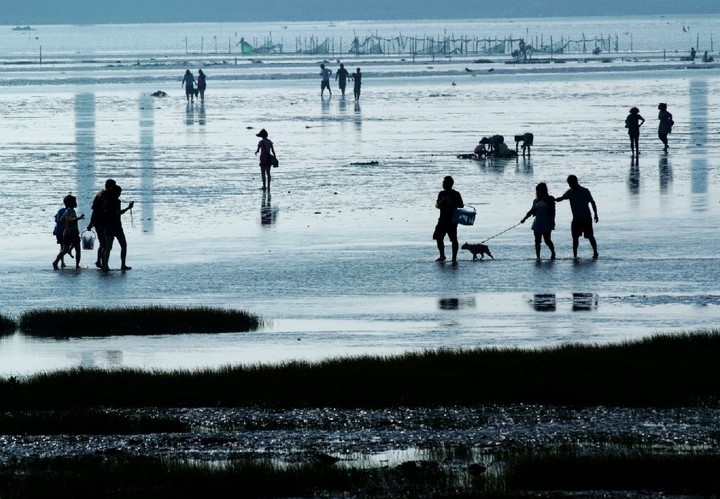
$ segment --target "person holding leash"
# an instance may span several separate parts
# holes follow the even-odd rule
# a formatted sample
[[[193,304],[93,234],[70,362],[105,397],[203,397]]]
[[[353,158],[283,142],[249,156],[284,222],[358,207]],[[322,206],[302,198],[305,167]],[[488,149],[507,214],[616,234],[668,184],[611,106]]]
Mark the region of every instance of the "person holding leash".
[[[442,262],[446,261],[444,242],[444,236],[448,236],[452,245],[452,262],[456,263],[459,246],[457,238],[457,224],[453,220],[453,216],[455,209],[465,207],[460,193],[452,188],[454,184],[454,180],[450,175],[443,178],[443,190],[439,192],[435,206],[441,211],[432,238],[436,240],[439,252],[439,256],[435,261]]]

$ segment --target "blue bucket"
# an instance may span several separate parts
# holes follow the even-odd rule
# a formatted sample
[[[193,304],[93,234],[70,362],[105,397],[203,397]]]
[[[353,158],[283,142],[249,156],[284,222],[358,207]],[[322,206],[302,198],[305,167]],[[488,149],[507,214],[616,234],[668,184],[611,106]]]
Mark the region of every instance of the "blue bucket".
[[[475,220],[476,212],[475,207],[469,206],[465,208],[456,208],[453,213],[453,223],[464,225],[473,225]]]

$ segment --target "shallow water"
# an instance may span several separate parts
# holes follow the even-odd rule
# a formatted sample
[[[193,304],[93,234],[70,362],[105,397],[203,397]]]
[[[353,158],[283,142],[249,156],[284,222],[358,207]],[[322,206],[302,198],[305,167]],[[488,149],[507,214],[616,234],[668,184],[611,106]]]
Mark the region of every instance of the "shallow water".
[[[636,68],[632,71],[586,71],[582,63],[568,62],[562,71],[375,77],[364,80],[361,104],[337,96],[320,100],[316,81],[299,79],[213,82],[211,73],[206,103],[187,106],[178,86],[146,81],[116,86],[93,77],[81,84],[7,86],[0,114],[0,187],[5,198],[0,214],[7,223],[0,227],[0,313],[15,317],[30,309],[100,305],[113,306],[154,304],[205,305],[247,309],[270,321],[266,329],[253,333],[91,339],[37,340],[18,334],[0,338],[0,375],[25,374],[74,366],[127,366],[168,369],[401,352],[417,349],[492,346],[537,347],[569,342],[616,342],[657,333],[715,328],[720,314],[720,264],[716,247],[720,193],[713,139],[718,133],[719,68]],[[56,252],[52,218],[67,191],[79,194],[79,211],[88,214],[93,194],[110,176],[123,186],[123,200],[137,205],[124,219],[132,272],[98,273],[91,255],[83,253],[82,270],[53,271],[50,264]],[[588,242],[582,240],[578,262],[571,259],[569,205],[559,204],[555,239],[559,259],[535,261],[530,223],[513,228],[530,208],[536,183],[546,180],[552,194],[561,195],[570,172],[594,193],[601,219],[595,228],[601,257],[593,262]],[[444,175],[452,174],[465,201],[479,211],[475,226],[460,228],[460,241],[479,242],[506,230],[488,242],[495,258],[476,262],[464,251],[457,265],[433,263],[438,251],[430,237],[438,214],[433,205]],[[531,159],[475,161],[456,159],[456,154],[470,152],[480,137],[501,132],[512,145],[512,134],[534,131],[535,141]],[[282,164],[274,173],[271,197],[261,193],[254,133],[267,127]],[[631,160],[623,120],[633,104],[646,117],[638,163]],[[655,134],[657,102],[667,102],[675,120],[669,153],[664,155]],[[171,95],[163,100],[148,96],[160,87]],[[120,267],[117,247],[110,266]]]

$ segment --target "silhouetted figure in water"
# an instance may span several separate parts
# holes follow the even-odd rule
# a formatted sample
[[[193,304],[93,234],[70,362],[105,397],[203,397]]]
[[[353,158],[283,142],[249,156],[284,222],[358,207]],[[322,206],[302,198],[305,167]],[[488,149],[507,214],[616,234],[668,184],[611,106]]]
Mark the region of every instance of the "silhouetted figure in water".
[[[333,71],[327,68],[326,68],[324,64],[320,64],[321,70],[319,74],[321,77],[321,97],[323,97],[326,87],[331,97],[332,93],[330,86],[330,82],[329,78]]]
[[[97,235],[98,245],[97,258],[95,264],[97,268],[105,268],[104,259],[104,254],[106,245],[105,222],[106,218],[105,207],[106,198],[108,191],[116,185],[115,179],[107,179],[105,183],[105,188],[97,193],[94,199],[91,207],[92,213],[87,230],[95,229]]]
[[[625,126],[628,130],[631,146],[631,152],[633,155],[640,154],[639,147],[639,142],[640,126],[646,121],[639,113],[639,109],[636,107],[632,107],[629,112],[630,113],[625,120]]]
[[[75,249],[76,270],[80,268],[81,253],[80,238],[80,234],[78,226],[78,220],[84,219],[84,214],[77,216],[75,210],[77,206],[77,198],[69,194],[63,198],[65,209],[61,217],[61,223],[64,227],[63,232],[63,246],[52,264],[54,269],[58,270],[58,263],[62,261],[64,255],[71,253],[72,249]]]
[[[362,78],[361,69],[358,67],[355,72],[351,76],[354,82],[354,97],[355,101],[359,101],[361,92]]]
[[[591,244],[593,251],[593,260],[598,258],[597,244],[594,237],[593,226],[593,219],[588,204],[590,204],[594,213],[594,219],[595,223],[599,222],[596,205],[591,193],[587,188],[580,186],[576,175],[568,175],[567,182],[570,188],[561,196],[555,199],[557,203],[565,200],[569,200],[573,218],[571,224],[571,231],[573,242],[573,257],[577,259],[577,253],[580,236],[584,236]]]
[[[692,47],[690,51],[690,59],[693,63],[695,61],[696,55],[696,51],[694,47]]]
[[[527,151],[528,157],[530,154],[531,146],[533,145],[534,137],[532,133],[528,132],[523,134],[514,136],[515,144],[516,142],[516,147],[515,152],[518,153],[518,147],[520,142],[522,142],[522,156],[525,157]]]
[[[126,265],[127,247],[127,243],[122,224],[121,216],[129,210],[133,208],[135,202],[130,202],[126,208],[122,210],[120,196],[123,190],[119,185],[115,185],[106,192],[105,199],[105,221],[106,225],[105,230],[106,243],[103,260],[103,271],[109,271],[108,263],[114,240],[117,239],[121,249],[120,257],[121,259],[121,270],[126,271],[132,268]]]
[[[335,79],[337,81],[343,97],[345,96],[346,83],[348,78],[350,75],[349,73],[342,63],[341,63],[339,68],[336,72]]]
[[[452,248],[452,262],[456,262],[459,245],[457,238],[457,224],[453,220],[453,215],[456,208],[461,208],[465,205],[459,192],[453,189],[454,181],[451,176],[445,176],[443,182],[443,190],[439,192],[435,205],[440,211],[439,218],[432,237],[436,240],[439,252],[439,256],[436,261],[442,262],[446,260],[444,244],[444,238],[447,235],[451,242]]]
[[[199,69],[198,72],[197,84],[197,88],[199,93],[199,100],[204,102],[204,96],[206,88],[206,76],[202,70],[203,69]]]
[[[260,153],[259,161],[262,179],[263,187],[262,186],[263,191],[270,189],[272,160],[277,157],[276,156],[273,143],[268,137],[268,132],[263,128],[256,136],[261,138],[256,149],[255,154]]]
[[[520,222],[523,223],[531,216],[536,217],[531,227],[534,233],[536,259],[540,259],[541,240],[544,239],[545,243],[551,252],[551,260],[556,258],[554,245],[551,239],[551,234],[555,227],[555,198],[549,194],[547,185],[543,182],[536,185],[536,197],[531,208]]]
[[[668,141],[668,136],[671,132],[674,124],[671,113],[667,111],[667,103],[660,103],[658,106],[659,111],[658,118],[659,119],[658,136],[664,146],[664,151],[667,152],[669,146]]]

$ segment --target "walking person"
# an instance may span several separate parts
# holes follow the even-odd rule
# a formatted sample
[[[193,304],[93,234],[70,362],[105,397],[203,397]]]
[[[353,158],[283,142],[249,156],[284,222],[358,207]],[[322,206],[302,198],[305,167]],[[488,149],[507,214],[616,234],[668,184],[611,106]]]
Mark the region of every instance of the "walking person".
[[[105,221],[106,217],[105,206],[106,197],[109,190],[113,188],[116,184],[115,179],[107,179],[105,183],[104,189],[99,191],[96,195],[91,206],[92,212],[89,224],[87,230],[95,229],[98,242],[97,258],[95,263],[96,267],[102,269],[105,267],[104,260],[104,256],[106,241],[105,229],[106,225]]]
[[[206,88],[206,76],[201,68],[198,71],[197,83],[197,87],[199,94],[199,100],[204,102],[204,96]]]
[[[625,122],[625,126],[628,130],[628,134],[630,139],[632,155],[640,155],[639,146],[639,141],[640,127],[644,124],[645,120],[639,113],[639,109],[636,107],[632,107],[629,112],[629,114],[626,118]]]
[[[326,68],[324,64],[320,64],[320,69],[321,69],[320,73],[321,79],[321,97],[323,97],[326,87],[331,97],[332,95],[330,84],[329,80],[333,70]]]
[[[189,103],[194,101],[194,90],[195,80],[192,74],[189,69],[187,69],[181,82],[181,86],[184,86],[185,90],[186,99]]]
[[[113,245],[114,239],[117,239],[121,249],[120,257],[121,259],[121,271],[132,270],[126,263],[127,249],[127,243],[122,224],[122,215],[133,208],[135,202],[130,202],[126,208],[122,209],[120,197],[122,189],[119,185],[115,185],[107,191],[104,202],[105,208],[105,232],[106,242],[103,259],[103,271],[109,271],[109,258]]]
[[[551,234],[555,227],[555,216],[556,210],[554,197],[549,195],[546,183],[542,182],[536,185],[536,197],[531,208],[520,222],[523,223],[531,216],[535,217],[534,221],[531,227],[534,233],[536,259],[540,259],[541,242],[544,238],[545,243],[551,252],[550,260],[554,260],[556,257],[554,244],[551,239]]]
[[[273,143],[268,137],[268,132],[263,128],[256,136],[261,138],[256,149],[255,154],[256,156],[260,152],[259,162],[261,173],[263,186],[261,190],[265,191],[270,189],[271,175],[271,168],[273,164],[277,159]]]
[[[58,263],[62,261],[64,255],[71,253],[72,249],[75,249],[76,270],[80,268],[81,253],[80,236],[78,225],[78,220],[84,219],[84,214],[77,216],[75,210],[77,207],[77,201],[76,197],[69,194],[63,198],[63,202],[66,208],[61,219],[64,227],[63,234],[63,247],[52,264],[54,269],[58,270]]]
[[[346,97],[345,96],[346,83],[347,79],[350,75],[346,68],[345,68],[343,63],[341,63],[339,68],[336,72],[335,79],[338,83],[339,87],[341,91],[342,97]]]
[[[444,242],[446,234],[451,241],[452,249],[452,262],[456,263],[459,246],[457,235],[457,224],[453,220],[453,216],[455,209],[465,207],[460,193],[453,189],[454,180],[450,175],[443,178],[443,190],[439,192],[434,206],[441,211],[432,238],[436,240],[439,252],[439,256],[435,261],[442,262],[446,261]]]
[[[355,101],[359,101],[361,92],[362,78],[361,69],[358,67],[355,72],[351,76],[354,82],[354,97]]]
[[[556,202],[560,202],[566,199],[570,201],[570,206],[573,218],[571,224],[571,231],[573,242],[573,256],[576,260],[580,236],[584,236],[591,244],[593,251],[593,260],[598,258],[597,244],[594,236],[593,225],[593,219],[588,204],[592,206],[595,224],[599,222],[596,204],[590,191],[586,188],[580,185],[576,175],[568,175],[567,182],[570,188],[561,196],[555,199]]]
[[[659,119],[658,136],[664,146],[664,151],[667,152],[669,147],[668,142],[668,134],[670,134],[674,123],[671,113],[667,111],[667,103],[660,103],[658,106],[659,111],[658,118]]]
[[[56,236],[56,241],[60,247],[60,251],[62,251],[64,247],[64,227],[63,216],[67,208],[64,204],[56,213],[54,218],[55,222],[55,226],[53,231],[53,235]],[[60,260],[60,266],[65,269],[66,265],[64,259],[65,254],[64,253]],[[71,258],[75,258],[71,251],[66,254]]]

